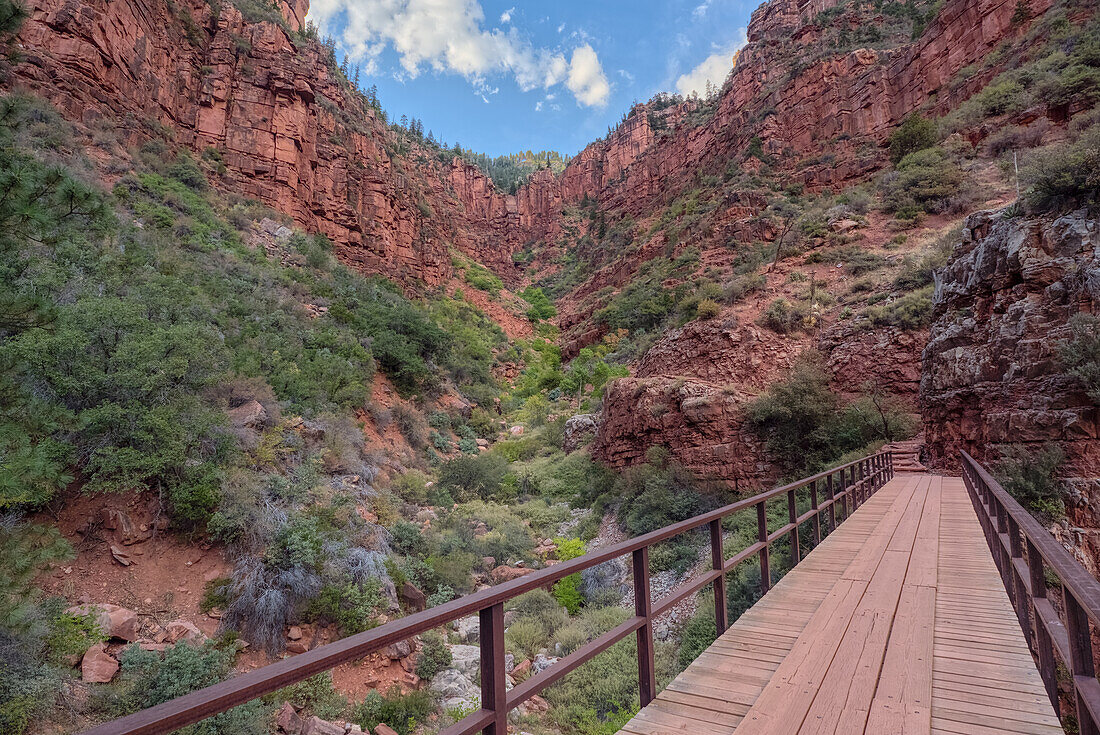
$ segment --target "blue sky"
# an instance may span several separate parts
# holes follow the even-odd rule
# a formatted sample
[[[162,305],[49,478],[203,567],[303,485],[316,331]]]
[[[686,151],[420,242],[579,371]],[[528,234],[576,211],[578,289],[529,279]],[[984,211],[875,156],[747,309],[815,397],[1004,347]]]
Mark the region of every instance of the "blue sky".
[[[479,0],[313,0],[310,17],[325,35],[336,37],[339,55],[347,54],[351,66],[360,65],[360,87],[376,84],[384,108],[396,119],[403,114],[420,118],[438,138],[493,155],[526,150],[554,149],[573,155],[616,123],[634,101],[643,101],[660,91],[687,91],[711,78],[719,85],[729,70],[732,53],[743,44],[748,19],[759,0],[590,1]]]

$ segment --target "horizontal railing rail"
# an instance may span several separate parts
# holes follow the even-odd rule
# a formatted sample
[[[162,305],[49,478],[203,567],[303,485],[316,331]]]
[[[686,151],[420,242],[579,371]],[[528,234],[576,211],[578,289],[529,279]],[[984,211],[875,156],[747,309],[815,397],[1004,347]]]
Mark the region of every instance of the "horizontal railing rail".
[[[1060,712],[1057,657],[1068,670],[1080,735],[1100,735],[1100,684],[1096,677],[1090,624],[1100,627],[1100,583],[1018,502],[969,454],[962,450],[963,478],[976,510],[994,560],[1038,666],[1048,696],[1056,712]],[[1061,612],[1049,595],[1048,572],[1053,574],[1060,589]]]
[[[893,476],[892,454],[884,451],[727,505],[695,517],[598,550],[285,659],[86,731],[82,735],[159,735],[184,727],[378,650],[472,614],[479,615],[481,660],[481,708],[443,731],[442,735],[467,735],[482,730],[488,735],[507,735],[507,713],[633,632],[637,640],[641,706],[647,705],[656,694],[652,620],[708,584],[713,584],[718,635],[728,628],[725,575],[755,555],[759,558],[762,595],[771,587],[770,544],[788,535],[793,566],[801,560],[799,527],[812,520],[814,543],[822,541],[822,515],[829,532]],[[551,586],[563,578],[628,554],[632,555],[635,608],[634,616],[509,690],[505,687],[504,604],[524,592]],[[649,550],[654,544],[706,526],[709,530],[712,569],[690,579],[654,602],[650,593]],[[728,516],[755,507],[758,531],[756,542],[726,560],[721,523]],[[766,502],[786,496],[789,521],[769,533]],[[797,513],[797,492],[809,488],[810,510]]]

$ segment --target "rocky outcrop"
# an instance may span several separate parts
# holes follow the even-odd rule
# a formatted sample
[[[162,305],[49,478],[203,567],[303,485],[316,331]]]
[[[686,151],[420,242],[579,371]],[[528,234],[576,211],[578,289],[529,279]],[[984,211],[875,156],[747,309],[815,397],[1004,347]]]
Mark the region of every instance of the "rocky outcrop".
[[[995,459],[1003,445],[1058,442],[1066,452],[1066,476],[1100,477],[1100,412],[1075,379],[1066,373],[1059,357],[1059,347],[1069,336],[1068,318],[1081,311],[1095,313],[1100,305],[1100,224],[1082,211],[1051,220],[1011,217],[1002,211],[978,213],[969,217],[950,263],[937,274],[933,327],[924,353],[920,397],[930,462],[937,466],[955,467],[958,449],[966,449],[980,460]]]
[[[917,403],[921,378],[921,353],[928,340],[927,329],[909,331],[894,327],[869,330],[861,326],[854,326],[849,322],[837,322],[823,332],[818,342],[818,350],[827,356],[825,366],[832,379],[832,388],[842,395],[849,396],[874,392],[901,399],[915,408]]]

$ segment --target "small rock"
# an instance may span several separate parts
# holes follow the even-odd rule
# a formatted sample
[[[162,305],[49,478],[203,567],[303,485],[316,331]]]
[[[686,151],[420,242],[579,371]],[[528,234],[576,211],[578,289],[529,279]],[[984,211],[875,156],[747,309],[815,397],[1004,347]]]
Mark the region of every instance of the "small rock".
[[[557,663],[559,659],[558,657],[548,656],[540,652],[535,658],[531,665],[532,674],[537,674]]]
[[[381,723],[375,727],[374,730],[375,735],[399,735],[396,731],[384,723]]]
[[[400,660],[409,656],[412,652],[412,646],[408,640],[404,640],[388,645],[382,652],[391,660]]]
[[[309,648],[308,644],[305,640],[289,641],[285,649],[290,653],[295,654],[299,654],[307,652]]]
[[[127,567],[133,564],[134,562],[131,556],[119,546],[112,544],[110,547],[110,552],[114,560],[123,566]]]
[[[426,595],[413,584],[407,581],[402,586],[400,593],[401,600],[406,606],[415,611],[421,611],[426,609]]]
[[[316,716],[312,716],[305,721],[301,731],[301,735],[345,735],[345,731],[343,727],[339,726],[334,723],[323,720]]]
[[[177,620],[169,623],[166,627],[169,641],[173,643],[184,641],[197,643],[205,639],[205,635],[191,622],[183,620]]]
[[[289,702],[284,703],[278,714],[276,721],[278,728],[288,735],[300,735],[303,725],[302,720]]]
[[[94,683],[107,683],[113,679],[119,668],[119,662],[108,654],[104,643],[97,643],[89,648],[85,653],[81,662],[81,677],[85,682]]]
[[[303,636],[301,628],[298,626],[290,626],[289,630],[287,635],[288,639],[294,641],[302,639]]]
[[[499,584],[529,574],[535,570],[528,568],[504,566],[499,566],[490,571],[490,577],[495,584]]]
[[[532,665],[531,659],[525,659],[515,666],[511,672],[511,674],[516,678],[524,677],[530,672]]]
[[[524,427],[520,425],[514,425],[509,429],[509,433],[513,436],[521,436],[524,432]]]

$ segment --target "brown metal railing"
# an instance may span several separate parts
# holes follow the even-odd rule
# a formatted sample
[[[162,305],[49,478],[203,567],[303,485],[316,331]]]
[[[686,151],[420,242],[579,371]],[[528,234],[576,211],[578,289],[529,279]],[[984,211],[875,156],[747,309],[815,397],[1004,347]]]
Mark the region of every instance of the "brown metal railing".
[[[507,713],[633,632],[637,639],[641,706],[647,705],[656,694],[652,620],[688,596],[713,582],[718,635],[728,627],[725,575],[753,556],[759,556],[761,594],[771,588],[770,544],[789,535],[792,565],[802,560],[798,527],[810,521],[815,544],[822,539],[822,514],[828,533],[893,476],[892,454],[880,453],[739,501],[676,524],[628,540],[308,651],[86,731],[82,735],[160,735],[196,722],[345,663],[352,662],[386,646],[475,613],[479,615],[481,659],[481,708],[443,731],[442,735],[467,735],[482,730],[488,735],[507,735]],[[635,615],[541,672],[506,691],[504,631],[504,603],[525,592],[550,586],[567,576],[627,554],[632,554]],[[712,569],[688,580],[655,602],[650,595],[649,547],[657,543],[707,525],[712,553]],[[757,541],[726,560],[723,546],[722,521],[733,514],[755,507],[758,528]],[[766,502],[785,496],[788,504],[788,522],[769,533]],[[809,489],[810,510],[798,514],[797,491]]]
[[[1098,735],[1100,718],[1100,684],[1096,677],[1090,625],[1100,626],[1100,583],[1025,509],[969,454],[962,450],[963,477],[982,526],[992,554],[1038,666],[1048,696],[1055,709],[1059,713],[1057,657],[1068,670],[1080,735]],[[1060,589],[1062,615],[1048,595],[1048,571],[1054,574]]]

